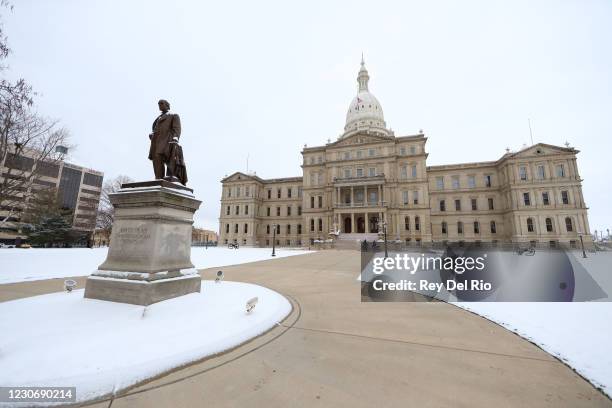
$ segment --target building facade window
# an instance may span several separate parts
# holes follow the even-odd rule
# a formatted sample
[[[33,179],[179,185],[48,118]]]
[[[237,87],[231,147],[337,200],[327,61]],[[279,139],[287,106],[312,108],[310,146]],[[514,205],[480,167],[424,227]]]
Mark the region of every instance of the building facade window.
[[[475,211],[478,209],[477,206],[477,200],[476,198],[472,198],[471,201],[471,208],[474,212]]]
[[[546,218],[545,220],[546,228],[547,232],[553,232],[553,226],[552,219],[550,218]]]
[[[277,206],[276,208],[277,212],[276,210],[276,215],[279,216],[281,215],[281,207]]]
[[[544,165],[538,165],[537,168],[537,176],[539,180],[541,180],[545,179],[545,169]]]
[[[531,218],[527,218],[527,222],[526,220],[527,226],[527,231],[530,232],[534,232],[534,226],[533,219]]]
[[[415,231],[420,231],[420,217],[418,216],[416,216],[414,220],[415,226]]]
[[[491,187],[492,185],[492,176],[490,175],[485,175],[484,177],[485,183],[485,187]]]
[[[491,221],[490,224],[490,230],[492,234],[495,234],[496,232],[496,225],[495,221]]]
[[[459,199],[455,199],[455,210],[457,211],[461,211],[461,200]]]
[[[489,210],[494,210],[494,199],[492,198],[488,198],[488,206]]]
[[[444,178],[442,177],[436,177],[436,188],[440,190],[444,189]]]
[[[519,169],[519,176],[520,180],[525,181],[527,180],[527,167],[525,166],[520,166]]]
[[[463,222],[459,221],[457,223],[457,233],[459,234],[463,234]]]
[[[562,203],[566,205],[569,204],[569,196],[568,191],[564,191],[566,190],[562,191],[561,192]]]
[[[446,207],[445,206],[445,200],[440,200],[439,204],[439,208],[441,212],[445,211]]]
[[[446,222],[442,222],[441,225],[441,233],[443,234],[447,234],[447,224]]]
[[[563,164],[559,164],[556,166],[557,172],[557,177],[565,177],[565,169]]]
[[[478,221],[474,221],[473,225],[474,227],[474,232],[475,234],[479,234],[480,232],[479,223]]]
[[[530,195],[527,191],[526,193],[523,193],[523,197],[524,205],[526,206],[530,206]]]
[[[542,195],[542,199],[543,205],[547,206],[548,205],[550,204],[549,197],[549,193],[547,192],[543,192]]]
[[[471,188],[475,188],[476,186],[476,181],[475,176],[471,175],[469,176],[468,177],[468,187]]]
[[[451,180],[452,180],[452,188],[455,189],[459,189],[460,186],[459,181],[459,176],[453,176]]]
[[[567,232],[572,232],[573,230],[573,226],[572,219],[570,217],[566,217],[565,219],[566,229]]]
[[[408,216],[405,216],[404,222],[405,224],[405,230],[410,230],[410,220]]]

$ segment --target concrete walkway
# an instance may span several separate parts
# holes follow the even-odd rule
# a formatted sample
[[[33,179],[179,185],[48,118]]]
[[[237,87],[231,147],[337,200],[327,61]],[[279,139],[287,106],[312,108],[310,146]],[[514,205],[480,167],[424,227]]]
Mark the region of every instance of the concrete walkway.
[[[283,324],[264,335],[225,354],[190,365],[136,387],[113,399],[95,403],[95,407],[349,407],[540,407],[612,407],[611,401],[570,369],[540,349],[510,332],[484,319],[445,303],[360,303],[360,284],[356,279],[359,269],[359,257],[356,251],[323,251],[317,253],[202,271],[203,279],[211,279],[217,269],[223,269],[226,279],[261,284],[286,295],[293,302],[294,310]],[[0,301],[60,290],[63,279],[0,286]],[[79,278],[79,287],[83,287],[84,279]]]

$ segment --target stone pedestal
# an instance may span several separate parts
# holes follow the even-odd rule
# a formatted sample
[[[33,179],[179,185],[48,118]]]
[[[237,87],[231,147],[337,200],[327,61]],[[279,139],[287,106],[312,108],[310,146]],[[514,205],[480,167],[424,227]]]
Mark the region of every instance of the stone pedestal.
[[[181,185],[163,180],[124,184],[118,192],[110,195],[110,200],[115,209],[115,215],[107,258],[87,280],[84,297],[89,298],[142,305],[146,305],[194,292],[199,292],[201,285],[201,279],[190,260],[193,215],[202,202],[195,199],[192,190]]]

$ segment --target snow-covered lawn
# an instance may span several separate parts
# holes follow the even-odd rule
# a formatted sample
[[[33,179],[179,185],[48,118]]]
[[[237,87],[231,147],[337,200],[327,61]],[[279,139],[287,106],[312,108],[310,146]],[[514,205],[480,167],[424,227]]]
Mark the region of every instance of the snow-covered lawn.
[[[211,281],[202,281],[202,293],[195,293],[151,305],[147,307],[88,299],[83,299],[83,290],[56,293],[0,303],[0,333],[9,334],[0,336],[0,385],[5,386],[75,386],[77,390],[77,401],[84,401],[119,390],[173,368],[238,345],[268,330],[290,313],[291,305],[283,295],[257,285],[226,281],[216,284]],[[245,302],[256,295],[260,300],[250,315],[245,313]]]
[[[28,249],[12,249],[0,249],[0,284],[76,276],[86,276],[92,273],[106,258],[108,248],[77,248],[63,249],[59,248],[49,249],[36,248]],[[191,261],[197,269],[238,264],[262,260],[271,259],[271,249],[265,248],[241,248],[237,250],[232,250],[225,247],[211,247],[207,249],[203,247],[192,247]],[[276,258],[304,254],[310,251],[295,249],[282,249],[276,249]]]

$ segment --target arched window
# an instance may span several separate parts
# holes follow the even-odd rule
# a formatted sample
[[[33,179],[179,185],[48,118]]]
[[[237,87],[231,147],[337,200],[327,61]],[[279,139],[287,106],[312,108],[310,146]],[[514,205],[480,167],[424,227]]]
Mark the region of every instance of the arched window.
[[[420,217],[416,216],[414,220],[415,226],[415,230],[418,231],[420,230]]]
[[[447,224],[446,222],[442,222],[441,225],[442,234],[447,234]]]
[[[547,232],[552,232],[553,230],[553,226],[552,219],[547,217],[545,221],[546,227]]]
[[[405,219],[405,230],[410,230],[410,220],[408,216],[406,216]]]
[[[565,220],[566,228],[567,232],[572,232],[573,230],[573,226],[572,219],[570,217],[566,217]]]
[[[527,231],[530,232],[534,232],[534,226],[533,219],[531,218],[527,218]]]

